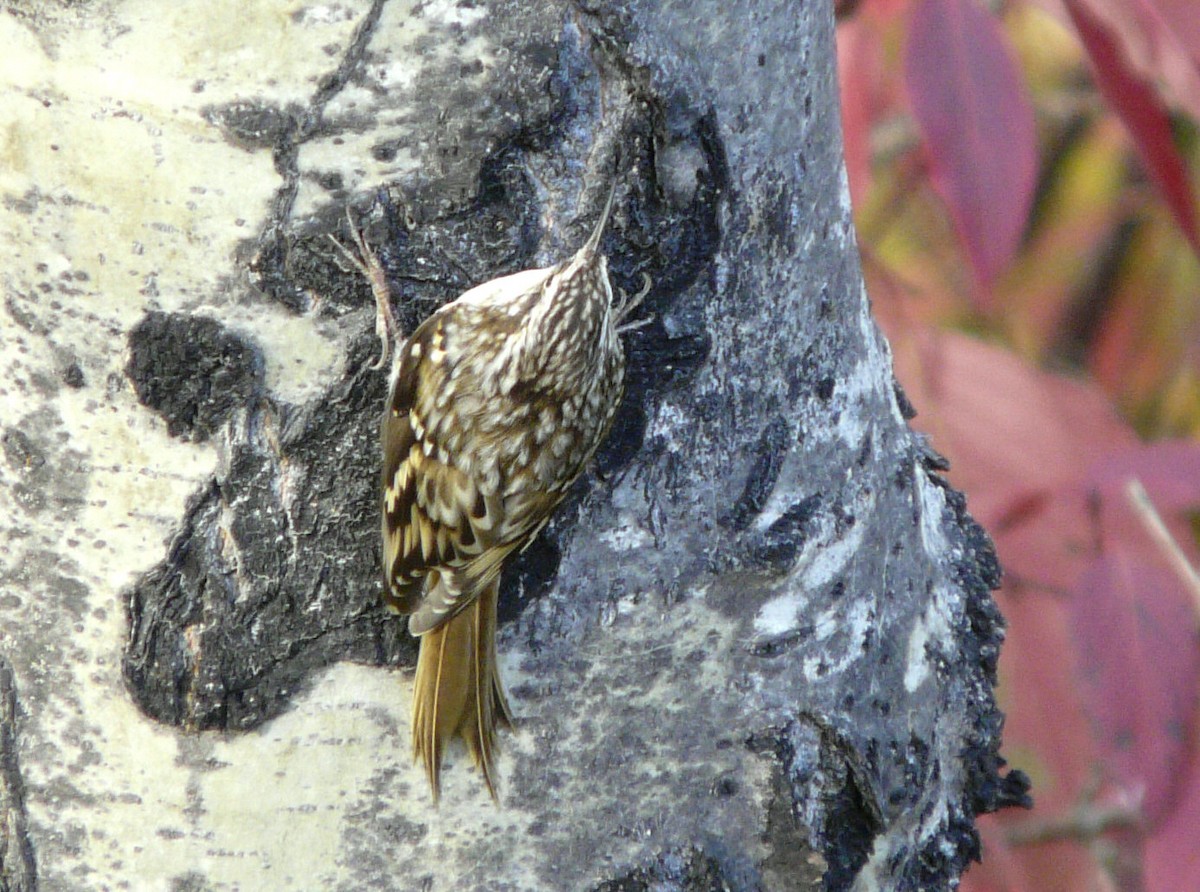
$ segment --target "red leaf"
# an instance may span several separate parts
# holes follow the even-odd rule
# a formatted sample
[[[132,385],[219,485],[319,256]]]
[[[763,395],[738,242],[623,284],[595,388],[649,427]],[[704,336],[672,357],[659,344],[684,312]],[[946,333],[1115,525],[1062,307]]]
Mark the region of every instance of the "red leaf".
[[[1151,827],[1169,815],[1179,795],[1176,782],[1190,755],[1190,737],[1195,712],[1200,661],[1194,612],[1176,577],[1169,571],[1145,560],[1119,541],[1093,562],[1072,598],[1070,608],[1080,661],[1084,702],[1095,725],[1099,748],[1116,781],[1129,793],[1142,796],[1142,811]]]
[[[1145,884],[1146,892],[1200,892],[1200,847],[1197,843],[1197,830],[1200,826],[1200,758],[1193,758],[1190,770],[1182,778],[1179,804],[1174,813],[1146,841],[1144,850]]]
[[[1066,0],[1066,6],[1092,61],[1099,88],[1119,115],[1132,135],[1135,147],[1184,234],[1196,249],[1200,251],[1200,232],[1197,227],[1196,204],[1184,163],[1174,143],[1168,116],[1156,92],[1134,72],[1109,31],[1085,8],[1080,0]]]
[[[991,282],[1013,257],[1024,230],[1035,185],[1038,164],[1033,111],[1005,37],[995,19],[971,0],[918,0],[911,20],[905,57],[905,76],[910,102],[926,146],[933,184],[948,206],[981,288],[980,300],[987,305]]]
[[[1088,487],[1102,492],[1111,498],[1123,498],[1123,490],[1128,480],[1135,478],[1142,482],[1159,512],[1175,512],[1200,505],[1200,443],[1183,440],[1157,442],[1121,451],[1106,457],[1089,471],[1087,482]]]
[[[1166,99],[1184,109],[1194,117],[1200,118],[1200,20],[1194,0],[1079,0],[1118,45],[1122,57],[1143,81],[1163,87]]]
[[[1194,0],[1153,0],[1150,4],[1161,18],[1165,30],[1176,37],[1184,50],[1188,51],[1196,68],[1200,70],[1200,16],[1198,16]]]

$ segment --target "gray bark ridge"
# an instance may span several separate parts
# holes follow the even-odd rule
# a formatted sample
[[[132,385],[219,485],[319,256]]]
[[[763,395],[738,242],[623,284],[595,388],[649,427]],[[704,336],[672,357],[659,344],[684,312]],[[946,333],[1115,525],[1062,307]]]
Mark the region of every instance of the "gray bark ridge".
[[[18,705],[15,681],[10,664],[0,654],[0,892],[32,892],[36,887],[36,870],[30,838],[18,757],[17,736]]]

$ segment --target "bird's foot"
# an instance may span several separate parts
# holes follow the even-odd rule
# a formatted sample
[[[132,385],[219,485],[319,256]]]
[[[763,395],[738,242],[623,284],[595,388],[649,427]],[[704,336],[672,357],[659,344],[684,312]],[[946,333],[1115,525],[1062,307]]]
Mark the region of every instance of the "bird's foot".
[[[644,272],[642,274],[644,282],[643,287],[633,298],[625,298],[616,310],[617,332],[622,333],[638,329],[647,325],[654,321],[653,317],[648,318],[631,323],[621,324],[643,301],[652,288],[652,278]]]
[[[348,248],[332,235],[328,236],[345,259],[368,280],[376,305],[376,332],[381,344],[381,357],[371,368],[377,370],[384,368],[390,359],[391,349],[399,327],[391,307],[390,292],[385,272],[375,253],[369,245],[347,208],[347,219],[354,249]]]

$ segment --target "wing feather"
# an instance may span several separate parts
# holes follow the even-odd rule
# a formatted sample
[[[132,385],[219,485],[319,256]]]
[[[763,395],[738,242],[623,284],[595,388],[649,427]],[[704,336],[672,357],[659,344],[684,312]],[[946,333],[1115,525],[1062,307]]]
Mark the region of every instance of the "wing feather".
[[[528,545],[561,500],[563,492],[544,492],[532,479],[514,493],[506,480],[496,480],[494,462],[487,476],[475,479],[480,462],[456,462],[439,440],[456,440],[460,450],[470,447],[479,431],[459,430],[443,416],[454,411],[455,396],[446,392],[455,386],[445,323],[453,304],[423,322],[401,349],[382,423],[383,465],[382,529],[384,550],[385,602],[396,612],[410,615],[410,632],[419,635],[443,624],[472,602],[498,575],[508,555]],[[482,402],[478,394],[463,395],[463,402],[475,408]],[[474,410],[466,416],[472,425],[480,414]],[[482,454],[487,445],[475,442]]]

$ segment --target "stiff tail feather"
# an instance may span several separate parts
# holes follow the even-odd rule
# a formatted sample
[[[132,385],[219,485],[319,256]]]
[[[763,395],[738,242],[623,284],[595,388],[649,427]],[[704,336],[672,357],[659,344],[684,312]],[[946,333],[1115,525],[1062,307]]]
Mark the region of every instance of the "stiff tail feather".
[[[495,644],[496,620],[499,579],[493,579],[469,605],[448,621],[422,634],[414,687],[412,731],[414,759],[423,762],[435,803],[439,798],[441,761],[447,742],[456,735],[462,737],[475,763],[482,771],[487,788],[493,799],[497,799],[492,772],[496,725],[511,725],[511,715],[498,673]]]

